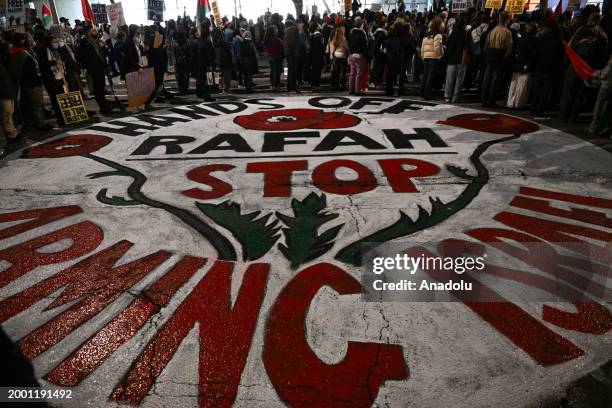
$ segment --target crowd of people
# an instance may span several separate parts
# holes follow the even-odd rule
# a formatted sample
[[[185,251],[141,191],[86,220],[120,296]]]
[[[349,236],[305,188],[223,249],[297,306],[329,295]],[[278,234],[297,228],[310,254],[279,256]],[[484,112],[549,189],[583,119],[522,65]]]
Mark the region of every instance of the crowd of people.
[[[379,88],[387,96],[407,94],[409,81],[417,84],[421,97],[455,103],[462,100],[466,92],[478,92],[483,107],[494,108],[502,101],[508,108],[529,109],[532,115],[539,116],[555,108],[563,121],[574,121],[581,110],[592,109],[594,113],[590,131],[600,136],[612,134],[607,107],[610,85],[611,45],[608,39],[612,26],[609,13],[603,17],[597,8],[589,5],[575,13],[531,12],[511,17],[506,13],[472,9],[465,13],[450,13],[445,9],[423,13],[406,12],[402,2],[400,8],[387,14],[353,7],[352,12],[292,16],[267,13],[253,22],[241,17],[223,18],[220,25],[205,17],[195,21],[186,16],[149,26],[132,25],[115,28],[105,24],[97,26],[76,20],[73,28],[66,18],[46,28],[41,23],[3,32],[0,47],[0,154],[5,142],[18,140],[24,128],[49,129],[47,118],[52,116],[61,127],[64,122],[55,96],[75,90],[94,97],[101,114],[111,114],[119,102],[108,99],[113,78],[153,67],[156,89],[147,103],[190,93],[190,79],[195,79],[195,94],[206,101],[213,101],[212,92],[233,92],[237,87],[247,92],[255,92],[254,75],[259,72],[259,60],[268,60],[271,91],[301,92],[305,87],[318,92],[323,72],[330,72],[330,85],[335,90],[358,96]],[[567,58],[564,42],[594,70],[592,80],[582,81]],[[177,92],[171,92],[164,87],[167,72],[174,72]],[[51,109],[44,107],[43,89],[49,97]]]

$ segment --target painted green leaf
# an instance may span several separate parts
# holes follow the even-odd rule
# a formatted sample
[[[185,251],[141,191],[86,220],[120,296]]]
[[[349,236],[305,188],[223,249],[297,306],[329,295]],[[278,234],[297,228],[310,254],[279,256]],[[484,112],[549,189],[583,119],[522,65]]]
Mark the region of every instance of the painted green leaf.
[[[291,263],[291,268],[296,269],[302,264],[317,258],[331,249],[335,239],[344,224],[337,225],[319,234],[319,229],[325,224],[337,218],[339,215],[323,211],[326,207],[326,197],[323,193],[320,197],[314,193],[310,193],[302,202],[294,198],[291,202],[293,217],[277,212],[277,216],[286,226],[283,230],[285,238],[285,244],[279,244],[278,247],[283,254]]]
[[[215,222],[228,230],[238,240],[242,247],[243,257],[244,261],[251,260],[255,260],[265,255],[280,237],[279,231],[278,220],[268,223],[272,213],[259,217],[261,212],[257,211],[249,213],[241,214],[241,208],[239,204],[231,201],[226,201],[219,204],[200,203],[196,203],[197,207],[207,216]]]

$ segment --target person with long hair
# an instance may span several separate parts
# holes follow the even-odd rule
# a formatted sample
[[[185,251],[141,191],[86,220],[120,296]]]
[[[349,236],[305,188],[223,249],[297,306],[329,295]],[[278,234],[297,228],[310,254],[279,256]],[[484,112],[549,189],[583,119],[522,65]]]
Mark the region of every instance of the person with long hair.
[[[556,86],[562,79],[562,64],[565,52],[562,41],[562,34],[554,16],[550,15],[544,20],[544,27],[536,36],[532,76],[531,84],[533,85],[531,107],[530,111],[532,116],[542,116],[550,104]]]
[[[424,63],[424,69],[420,91],[420,96],[424,99],[432,99],[432,91],[435,78],[440,74],[442,65],[441,60],[444,54],[443,36],[444,28],[444,24],[441,18],[437,17],[431,23],[427,35],[423,38],[421,48],[421,57]]]
[[[342,17],[338,16],[336,19],[336,27],[334,33],[329,42],[329,54],[332,60],[331,82],[334,89],[339,90],[345,90],[347,77],[348,57],[348,43],[345,34],[345,28],[342,24]]]
[[[274,25],[270,25],[268,28],[264,37],[264,49],[267,56],[270,68],[270,83],[273,91],[280,91],[280,83],[281,73],[283,66],[283,44],[278,34],[278,27]]]

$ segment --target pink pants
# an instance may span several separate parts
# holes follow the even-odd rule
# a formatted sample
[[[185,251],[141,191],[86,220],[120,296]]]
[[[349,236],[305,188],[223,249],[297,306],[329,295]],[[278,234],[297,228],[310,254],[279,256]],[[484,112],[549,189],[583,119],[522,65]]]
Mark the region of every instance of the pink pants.
[[[353,58],[352,55],[349,59],[350,70],[349,79],[349,93],[357,93],[361,92],[361,85],[364,77],[366,65],[366,61],[364,57],[358,58]]]

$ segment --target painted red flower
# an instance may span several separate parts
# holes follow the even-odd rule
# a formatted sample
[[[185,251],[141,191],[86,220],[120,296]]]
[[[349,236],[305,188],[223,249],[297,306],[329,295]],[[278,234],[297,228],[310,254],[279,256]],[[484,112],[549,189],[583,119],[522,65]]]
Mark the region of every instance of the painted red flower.
[[[235,118],[234,122],[246,129],[266,131],[288,131],[308,128],[311,129],[335,129],[353,127],[360,123],[360,119],[352,115],[339,112],[327,112],[317,109],[282,109],[278,110],[271,110],[261,111],[248,115],[240,115]]]
[[[497,134],[522,134],[534,132],[540,129],[537,124],[516,117],[503,114],[473,113],[462,114],[451,117],[445,120],[438,121],[437,123],[482,132]]]
[[[21,158],[55,158],[75,156],[94,152],[109,144],[113,140],[105,136],[89,134],[80,134],[78,135],[71,135],[25,149]]]

